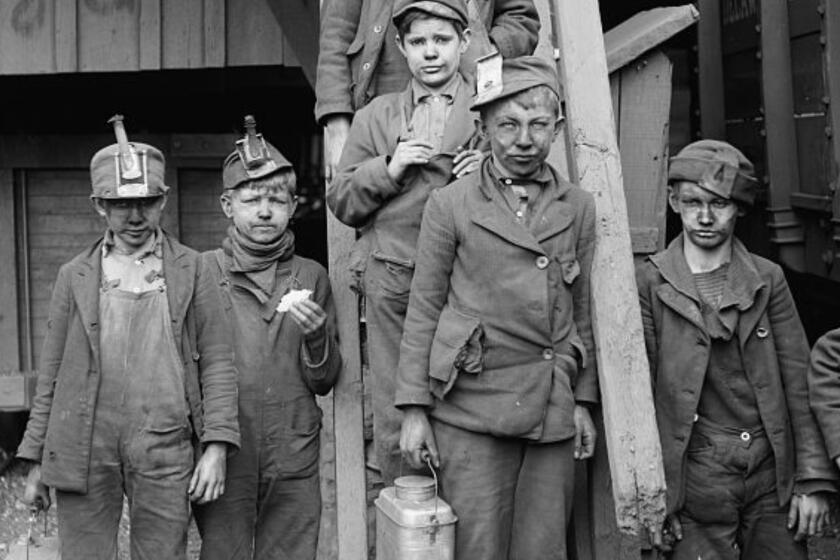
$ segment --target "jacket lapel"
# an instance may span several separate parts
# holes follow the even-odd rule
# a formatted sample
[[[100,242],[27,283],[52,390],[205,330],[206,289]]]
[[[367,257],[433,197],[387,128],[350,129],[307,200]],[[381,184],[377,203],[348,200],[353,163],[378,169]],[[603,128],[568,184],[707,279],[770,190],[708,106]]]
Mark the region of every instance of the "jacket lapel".
[[[77,305],[85,331],[87,334],[94,359],[98,365],[100,350],[99,321],[99,293],[101,282],[102,239],[100,240],[82,260],[78,261],[71,271],[71,289]]]
[[[730,271],[730,280],[722,297],[721,304],[722,309],[728,306],[736,306],[741,313],[738,328],[739,343],[743,349],[745,343],[765,312],[769,301],[769,294],[764,281],[755,266],[751,256],[747,250],[739,240],[733,239],[733,254]]]
[[[195,269],[196,265],[195,259],[187,258],[188,254],[184,247],[172,241],[168,235],[164,234],[163,253],[163,271],[171,319],[178,325],[182,325],[194,290]],[[175,330],[176,337],[180,334],[180,330]]]
[[[699,329],[705,333],[705,324],[700,309],[699,303],[700,299],[695,287],[694,280],[683,253],[683,237],[681,233],[668,247],[665,251],[651,257],[650,260],[665,280],[663,284],[657,288],[656,293],[662,303],[693,324]]]
[[[569,189],[573,188],[572,185],[561,178],[555,173],[552,167],[546,164],[546,172],[553,174],[553,187],[551,183],[544,188],[552,188],[556,190],[552,195],[552,199],[545,208],[540,209],[540,212],[543,217],[542,223],[546,224],[544,228],[540,228],[536,233],[536,239],[540,244],[571,226],[574,221],[576,212],[574,207],[569,203],[563,200]]]
[[[479,118],[478,113],[470,110],[471,97],[469,92],[472,86],[468,80],[462,78],[450,109],[444,131],[444,135],[442,143],[442,151],[446,153],[455,153],[458,148],[469,149],[468,144],[476,132],[476,123]]]
[[[488,198],[480,196],[475,199],[476,208],[469,214],[473,223],[495,234],[506,241],[539,254],[544,254],[545,252],[536,239],[524,226],[516,222],[510,214],[504,211],[500,204],[494,197]]]

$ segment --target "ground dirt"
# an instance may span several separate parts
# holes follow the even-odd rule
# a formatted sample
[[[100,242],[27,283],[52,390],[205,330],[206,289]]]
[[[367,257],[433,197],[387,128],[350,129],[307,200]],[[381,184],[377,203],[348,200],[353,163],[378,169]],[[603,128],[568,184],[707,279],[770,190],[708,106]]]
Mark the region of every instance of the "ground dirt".
[[[0,475],[0,560],[5,560],[13,544],[24,544],[29,527],[30,514],[27,507],[22,501],[25,477],[21,465],[14,463]],[[810,560],[840,560],[840,522],[832,528],[828,536],[813,540],[810,544]],[[120,560],[129,560],[128,548],[129,538],[128,520],[124,509],[119,535]],[[193,523],[190,530],[188,550],[188,560],[197,560],[200,543],[200,539]],[[47,533],[52,536],[58,532],[54,506],[47,512]],[[32,532],[40,536],[43,529],[43,518],[40,518]],[[835,519],[840,519],[840,507],[835,503]]]

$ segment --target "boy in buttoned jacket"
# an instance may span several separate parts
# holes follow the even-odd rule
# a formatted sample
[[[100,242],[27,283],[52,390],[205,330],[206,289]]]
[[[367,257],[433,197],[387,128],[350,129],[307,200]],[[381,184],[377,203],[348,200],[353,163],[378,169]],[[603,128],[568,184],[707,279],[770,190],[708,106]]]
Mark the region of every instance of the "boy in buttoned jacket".
[[[588,409],[598,398],[590,313],[590,273],[595,243],[595,208],[593,196],[560,177],[545,160],[562,125],[555,68],[538,57],[522,57],[503,61],[500,91],[483,90],[472,107],[481,112],[482,128],[492,147],[491,156],[484,158],[478,171],[432,193],[425,209],[400,355],[395,404],[405,411],[400,445],[407,462],[416,467],[427,459],[440,469],[441,493],[458,515],[455,555],[459,560],[487,560],[565,558],[565,533],[574,489],[574,459],[590,457],[594,444],[594,431]]]
[[[666,250],[649,258],[636,271],[666,476],[668,516],[663,532],[654,536],[655,544],[673,550],[671,558],[780,559],[808,558],[804,538],[822,530],[828,510],[824,491],[832,491],[834,474],[809,405],[806,376],[808,344],[781,267],[748,251],[734,235],[735,221],[753,205],[756,186],[752,165],[742,153],[725,142],[705,140],[690,144],[672,159],[669,172],[669,203],[682,220],[683,231]]]

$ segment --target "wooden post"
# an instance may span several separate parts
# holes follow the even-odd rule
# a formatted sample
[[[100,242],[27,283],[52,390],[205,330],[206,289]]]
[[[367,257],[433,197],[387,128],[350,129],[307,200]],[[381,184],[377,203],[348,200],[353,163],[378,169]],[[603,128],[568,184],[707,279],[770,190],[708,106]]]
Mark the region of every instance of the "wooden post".
[[[766,167],[769,180],[769,197],[767,210],[769,215],[770,239],[778,248],[780,261],[798,272],[804,272],[805,264],[804,231],[790,204],[790,194],[800,191],[797,137],[794,116],[794,105],[788,12],[788,0],[763,0],[760,4],[761,54],[762,81],[766,138]]]
[[[0,261],[6,264],[0,268],[0,284],[3,288],[0,292],[0,371],[14,371],[20,369],[19,325],[18,321],[17,256],[17,240],[19,236],[16,230],[14,181],[12,169],[0,169]]]
[[[722,56],[721,19],[720,0],[699,0],[700,21],[698,31],[698,54],[701,133],[704,138],[725,140],[725,116]]]
[[[840,255],[838,249],[840,242],[840,144],[837,137],[840,132],[840,6],[836,0],[823,0],[819,8],[821,14],[823,18],[824,59],[825,67],[824,72],[826,83],[827,96],[825,100],[827,105],[829,116],[825,132],[828,137],[831,148],[830,157],[833,164],[829,168],[832,175],[830,180],[833,187],[832,222],[834,229],[833,239],[835,248],[834,265],[832,272],[832,277],[837,278],[840,268],[836,260]]]
[[[319,45],[319,0],[268,0],[268,3],[280,25],[284,35],[287,39],[310,85],[314,88]]]
[[[564,77],[570,145],[574,155],[576,179],[583,188],[595,196],[597,217],[597,239],[592,275],[592,310],[605,428],[604,433],[609,454],[618,528],[628,534],[639,534],[642,528],[658,526],[665,518],[665,487],[661,451],[655,417],[636,286],[626,205],[602,32],[597,0],[553,0],[561,54],[560,63]]]

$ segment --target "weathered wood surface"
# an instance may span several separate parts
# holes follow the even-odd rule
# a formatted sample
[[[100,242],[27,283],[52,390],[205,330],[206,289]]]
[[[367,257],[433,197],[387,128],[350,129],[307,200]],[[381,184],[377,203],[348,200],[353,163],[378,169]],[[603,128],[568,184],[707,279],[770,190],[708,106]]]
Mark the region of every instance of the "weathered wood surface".
[[[228,66],[274,65],[299,66],[298,59],[288,47],[287,39],[269,1],[278,5],[283,17],[290,17],[296,5],[309,6],[314,0],[177,0],[98,0],[94,2],[78,2],[67,0],[7,0],[0,3],[0,75],[81,72],[115,72],[168,69],[209,68]],[[291,38],[303,48],[317,48],[317,31],[306,42],[297,36]],[[296,32],[305,30],[304,22],[297,19],[292,28]],[[317,29],[317,11],[314,16],[307,29]]]
[[[700,110],[701,131],[704,138],[717,139],[726,139],[724,104],[724,89],[722,48],[720,0],[699,0],[700,19],[698,29],[699,102]]]
[[[798,145],[794,117],[793,77],[787,0],[763,0],[760,7],[762,84],[766,137],[766,170],[769,181],[768,202],[769,225],[771,232],[771,241],[777,245],[781,262],[799,272],[804,272],[804,232],[790,204],[790,194],[800,191],[799,174]]]
[[[367,516],[363,423],[363,391],[359,329],[358,295],[350,289],[351,281],[347,260],[355,237],[354,231],[341,223],[328,211],[329,269],[338,316],[338,325],[343,364],[341,375],[334,389],[334,415],[338,556],[338,560],[362,560],[367,558],[368,551],[367,536]]]
[[[627,212],[606,61],[597,0],[553,0],[561,54],[560,63],[565,81],[569,143],[575,157],[574,179],[595,196],[597,216],[597,240],[592,276],[593,323],[605,426],[604,433],[608,449],[618,527],[623,532],[636,535],[645,527],[659,525],[665,516],[665,489],[661,451],[656,425],[636,287]]]
[[[14,187],[12,169],[0,169],[0,200],[4,201],[0,206],[0,255],[0,262],[5,263],[0,269],[0,323],[0,371],[10,371],[17,370],[20,366],[18,320],[18,302],[16,266],[10,265],[17,262],[16,253],[16,225],[13,201],[14,197]]]
[[[612,81],[618,84],[617,92],[618,100],[614,107],[617,121],[624,188],[633,250],[633,254],[649,254],[665,248],[666,197],[669,129],[672,83],[672,65],[667,56],[657,51],[643,56],[612,76]]]
[[[692,4],[682,6],[657,8],[641,12],[607,32],[604,36],[604,40],[607,57],[607,66],[610,73],[617,71],[629,63],[662,43],[674,35],[694,24],[699,18],[699,12]]]
[[[319,45],[319,2],[315,0],[267,0],[288,41],[293,47],[294,53],[309,83],[314,87]]]

